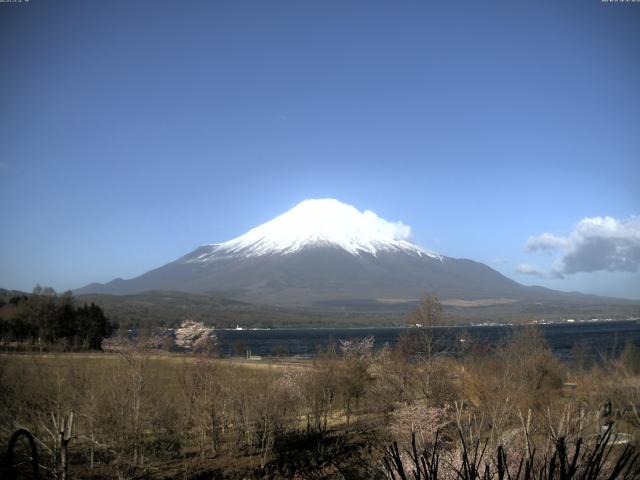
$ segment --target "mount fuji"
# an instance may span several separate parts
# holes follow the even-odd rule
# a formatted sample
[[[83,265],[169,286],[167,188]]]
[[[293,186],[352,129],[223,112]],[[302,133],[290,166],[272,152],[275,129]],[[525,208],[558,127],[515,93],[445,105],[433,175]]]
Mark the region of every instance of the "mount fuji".
[[[362,211],[333,199],[304,200],[290,210],[234,239],[221,243],[203,245],[172,262],[130,280],[117,279],[105,284],[91,284],[74,292],[78,294],[133,294],[152,290],[175,291],[214,295],[248,302],[279,306],[322,307],[346,306],[359,303],[384,305],[413,302],[428,292],[435,293],[447,302],[472,302],[505,303],[542,298],[558,298],[572,294],[519,284],[484,264],[465,259],[457,259],[444,256],[409,242],[410,228],[400,222],[390,222],[367,210]]]

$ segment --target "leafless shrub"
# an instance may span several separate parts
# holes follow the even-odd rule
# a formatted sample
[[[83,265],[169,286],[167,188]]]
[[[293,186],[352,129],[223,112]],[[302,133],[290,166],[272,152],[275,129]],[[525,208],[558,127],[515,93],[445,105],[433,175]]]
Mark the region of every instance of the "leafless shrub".
[[[479,441],[469,445],[464,439],[464,435],[460,431],[461,450],[458,464],[447,467],[442,464],[437,440],[431,449],[420,450],[413,436],[411,447],[403,450],[395,442],[385,447],[383,460],[384,470],[389,479],[437,480],[442,479],[475,480],[505,479],[514,480],[570,480],[575,479],[586,480],[607,479],[612,480],[619,479],[630,480],[639,476],[638,463],[639,455],[628,445],[612,456],[614,443],[610,429],[599,437],[593,447],[585,446],[580,438],[570,447],[564,438],[555,439],[552,454],[537,457],[534,451],[530,457],[522,457],[516,462],[510,462],[506,451],[501,445],[497,448],[495,457],[489,458],[486,454],[487,444]]]
[[[415,440],[417,448],[421,450],[432,449],[436,442],[436,436],[440,436],[441,446],[444,432],[445,441],[449,440],[451,436],[449,431],[454,424],[454,416],[450,408],[444,407],[431,407],[424,401],[420,401],[412,404],[398,406],[391,415],[389,430],[394,439],[401,445],[409,445],[413,436]]]

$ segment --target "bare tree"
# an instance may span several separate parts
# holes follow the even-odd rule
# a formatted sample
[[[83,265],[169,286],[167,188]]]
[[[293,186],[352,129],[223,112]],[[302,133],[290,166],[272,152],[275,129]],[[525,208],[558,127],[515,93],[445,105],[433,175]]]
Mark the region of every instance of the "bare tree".
[[[432,381],[434,370],[434,364],[433,360],[436,353],[436,342],[435,329],[443,324],[443,312],[441,303],[437,295],[427,294],[422,299],[416,309],[410,313],[409,320],[410,324],[418,328],[419,330],[417,349],[425,364],[424,387],[424,391],[425,397],[430,398],[432,395]]]
[[[349,428],[351,416],[355,408],[357,410],[361,400],[368,390],[373,381],[373,379],[369,370],[374,342],[373,336],[369,336],[359,340],[340,340],[341,348],[345,360],[340,364],[342,368],[339,370],[340,384],[343,397],[347,424]]]
[[[327,428],[328,419],[338,392],[338,360],[333,350],[320,355],[314,360],[312,369],[301,380],[303,389],[303,393],[309,413],[307,419],[307,430],[309,430],[313,420],[313,427],[317,431],[322,433],[326,432]]]
[[[72,437],[74,414],[72,411],[67,418],[61,418],[52,413],[52,418],[56,440],[56,446],[60,456],[59,470],[58,475],[61,480],[66,480],[68,473],[68,445]]]

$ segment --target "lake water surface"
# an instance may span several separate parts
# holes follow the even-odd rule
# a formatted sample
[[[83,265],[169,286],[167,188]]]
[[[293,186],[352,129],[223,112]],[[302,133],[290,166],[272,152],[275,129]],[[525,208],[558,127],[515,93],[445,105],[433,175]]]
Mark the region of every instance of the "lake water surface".
[[[288,355],[307,357],[315,355],[317,351],[340,339],[361,338],[371,335],[375,338],[375,346],[379,348],[386,344],[396,344],[399,335],[412,329],[405,327],[371,328],[330,328],[254,330],[219,330],[217,333],[223,352],[228,355],[232,355],[245,347],[251,351],[252,355],[267,356],[273,355],[275,351],[285,349]],[[640,320],[628,321],[587,322],[538,325],[555,354],[564,359],[570,358],[573,346],[577,343],[584,345],[592,356],[610,355],[622,349],[626,342],[632,342],[640,347]],[[437,337],[442,348],[450,348],[457,344],[462,335],[467,335],[466,342],[496,345],[513,333],[514,326],[465,326],[463,327],[437,327]]]

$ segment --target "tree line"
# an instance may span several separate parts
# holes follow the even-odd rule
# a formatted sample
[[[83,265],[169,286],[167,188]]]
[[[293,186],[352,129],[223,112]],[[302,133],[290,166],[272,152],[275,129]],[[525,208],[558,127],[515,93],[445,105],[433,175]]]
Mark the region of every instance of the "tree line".
[[[76,306],[72,293],[68,292],[58,295],[53,288],[37,285],[31,295],[14,295],[6,299],[0,298],[0,344],[7,346],[16,344],[43,347],[58,346],[66,349],[97,350],[101,349],[103,340],[113,334],[117,327],[115,323],[110,321],[99,306],[93,303]]]

